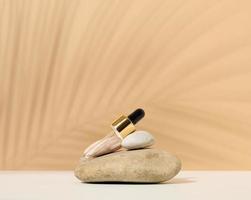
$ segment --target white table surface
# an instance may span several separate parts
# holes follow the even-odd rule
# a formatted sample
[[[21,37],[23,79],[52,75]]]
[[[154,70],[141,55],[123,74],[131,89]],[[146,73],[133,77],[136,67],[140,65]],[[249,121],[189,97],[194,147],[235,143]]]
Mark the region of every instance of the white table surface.
[[[58,200],[63,199],[76,200],[80,199],[83,200],[108,199],[125,200],[144,199],[187,200],[207,200],[224,199],[229,200],[234,199],[247,200],[251,200],[251,171],[183,171],[169,182],[160,184],[88,184],[79,182],[74,176],[72,171],[0,171],[0,200],[31,200],[49,199]]]

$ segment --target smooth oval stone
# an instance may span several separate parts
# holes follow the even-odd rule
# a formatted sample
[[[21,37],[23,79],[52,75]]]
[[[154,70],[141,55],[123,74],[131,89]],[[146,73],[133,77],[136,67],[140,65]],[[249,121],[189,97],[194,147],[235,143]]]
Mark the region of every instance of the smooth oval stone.
[[[75,176],[80,180],[84,182],[125,182],[148,183],[157,183],[167,181],[174,177],[181,169],[181,161],[175,156],[167,152],[159,150],[151,149],[140,149],[142,150],[128,151],[122,151],[114,153],[83,161],[76,167],[75,172]]]
[[[125,148],[130,150],[133,149],[137,149],[149,147],[153,145],[154,143],[154,137],[149,132],[143,131],[136,131],[134,132],[123,139],[121,146]]]

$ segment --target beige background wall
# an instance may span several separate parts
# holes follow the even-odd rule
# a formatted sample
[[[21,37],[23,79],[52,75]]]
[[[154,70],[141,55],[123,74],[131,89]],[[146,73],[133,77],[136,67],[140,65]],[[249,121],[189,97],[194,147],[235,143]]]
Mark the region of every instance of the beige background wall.
[[[146,117],[138,127],[152,132],[156,138],[156,147],[176,153],[182,160],[184,169],[251,169],[251,1],[235,0],[128,0],[124,1],[106,0],[0,0],[0,169],[73,169],[85,146],[108,133],[111,120],[123,113],[127,114],[137,107],[146,109]]]

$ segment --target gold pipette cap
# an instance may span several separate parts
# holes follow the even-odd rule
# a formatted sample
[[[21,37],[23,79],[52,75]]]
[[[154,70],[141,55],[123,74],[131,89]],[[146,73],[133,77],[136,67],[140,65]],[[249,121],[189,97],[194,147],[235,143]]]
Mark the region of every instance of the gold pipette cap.
[[[121,116],[117,119],[112,122],[111,127],[115,134],[122,139],[136,130],[135,125],[136,123],[142,119],[145,115],[145,114],[144,110],[139,108],[140,109],[136,109],[134,112],[127,116],[123,115]]]

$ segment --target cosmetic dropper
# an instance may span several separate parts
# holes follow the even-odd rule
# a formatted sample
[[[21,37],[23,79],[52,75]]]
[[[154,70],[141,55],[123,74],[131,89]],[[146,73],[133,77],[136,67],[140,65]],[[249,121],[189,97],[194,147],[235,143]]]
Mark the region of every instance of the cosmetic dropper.
[[[145,115],[145,113],[143,109],[139,108],[140,109],[137,109],[129,115],[127,116],[123,115],[113,121],[111,125],[112,131],[103,138],[90,145],[90,146],[85,149],[83,156],[85,158],[91,158],[100,156],[106,154],[111,153],[120,149],[122,141],[125,137],[132,133],[136,130],[135,124],[137,124]]]

